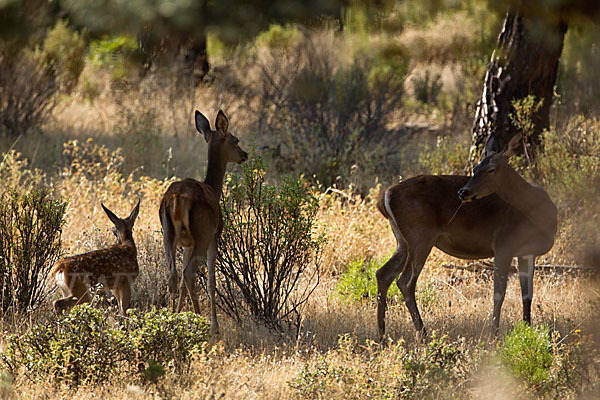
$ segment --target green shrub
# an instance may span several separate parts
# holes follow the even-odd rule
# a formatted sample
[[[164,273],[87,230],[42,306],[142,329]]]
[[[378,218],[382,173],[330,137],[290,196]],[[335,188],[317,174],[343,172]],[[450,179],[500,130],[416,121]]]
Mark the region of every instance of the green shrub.
[[[298,45],[302,37],[300,30],[296,26],[291,25],[283,27],[283,26],[276,24],[272,24],[267,31],[262,32],[256,37],[255,42],[256,46],[261,47],[266,47],[272,49],[279,49],[286,50]]]
[[[88,383],[105,382],[116,372],[119,366],[133,358],[125,336],[117,329],[113,329],[108,316],[101,311],[86,304],[81,306],[74,307],[72,311],[58,320],[35,325],[24,335],[12,335],[7,338],[7,348],[1,355],[1,360],[12,374],[16,375],[22,371],[28,378],[34,381],[44,380],[49,377],[58,382],[66,382],[73,385]]]
[[[76,86],[85,64],[85,54],[86,48],[84,35],[72,30],[67,26],[67,22],[63,20],[59,20],[53,28],[48,33],[44,41],[40,55],[42,62],[50,68],[57,77],[57,81],[62,90],[69,93]]]
[[[499,348],[499,354],[502,362],[513,375],[520,378],[533,387],[542,387],[548,384],[551,379],[551,369],[554,359],[553,346],[548,327],[544,325],[537,327],[533,327],[524,322],[518,322],[511,331],[506,334],[503,342]]]
[[[205,319],[191,313],[181,313],[175,314],[165,309],[151,311],[145,314],[129,311],[129,318],[122,322],[113,318],[108,312],[97,309],[88,304],[73,307],[71,312],[54,320],[32,326],[25,334],[7,336],[7,348],[0,355],[0,361],[13,376],[23,372],[32,381],[43,381],[49,378],[54,382],[63,382],[73,386],[89,383],[103,383],[120,373],[133,374],[140,372],[154,376],[158,375],[164,366],[168,366],[177,371],[189,365],[193,355],[202,349],[202,345],[208,339],[208,325]]]
[[[218,290],[223,310],[240,321],[246,313],[269,326],[277,327],[293,318],[298,322],[299,308],[308,298],[319,282],[320,256],[323,238],[314,233],[318,199],[300,178],[285,177],[277,187],[265,184],[265,168],[260,158],[255,157],[244,163],[240,174],[232,174],[226,183],[223,205],[224,230],[221,237],[218,266],[225,278]]]
[[[130,337],[131,344],[135,351],[137,360],[148,364],[148,368],[153,369],[153,365],[158,364],[171,367],[178,372],[190,366],[191,356],[202,349],[209,336],[209,326],[204,318],[190,312],[173,313],[164,308],[158,310],[154,308],[146,313],[129,312],[129,319],[125,321],[126,330]]]
[[[0,309],[3,313],[11,309],[15,311],[26,311],[39,305],[46,297],[45,288],[47,276],[51,267],[58,259],[61,254],[61,236],[65,213],[66,203],[54,200],[46,190],[36,190],[24,195],[12,190],[0,195]]]

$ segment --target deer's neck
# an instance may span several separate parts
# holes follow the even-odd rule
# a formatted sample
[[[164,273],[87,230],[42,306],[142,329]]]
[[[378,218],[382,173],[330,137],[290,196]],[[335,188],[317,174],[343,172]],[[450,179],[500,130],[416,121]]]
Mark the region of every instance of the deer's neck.
[[[556,231],[557,219],[556,207],[546,192],[541,188],[530,184],[523,178],[512,168],[508,168],[508,173],[503,181],[499,191],[497,193],[504,201],[517,209],[522,213],[536,226],[545,233],[551,234],[553,238]]]
[[[205,178],[204,183],[212,187],[219,200],[222,193],[223,182],[226,169],[226,163],[220,162],[214,155],[209,152],[207,172]]]

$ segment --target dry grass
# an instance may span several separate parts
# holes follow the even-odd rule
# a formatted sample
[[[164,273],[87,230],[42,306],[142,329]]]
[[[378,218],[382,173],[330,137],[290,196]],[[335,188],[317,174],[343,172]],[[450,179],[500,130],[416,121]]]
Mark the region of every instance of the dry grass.
[[[354,303],[342,300],[333,293],[337,277],[352,260],[366,258],[383,259],[393,250],[394,240],[386,221],[376,212],[372,197],[364,198],[335,194],[322,195],[318,219],[329,240],[323,255],[324,277],[319,287],[304,308],[300,332],[275,333],[248,321],[241,327],[221,314],[223,335],[212,342],[209,352],[194,361],[189,372],[180,377],[169,373],[157,385],[141,382],[138,378],[124,377],[117,382],[107,382],[104,387],[82,387],[75,394],[66,388],[30,382],[21,377],[0,391],[7,398],[71,397],[85,399],[101,397],[122,398],[161,397],[191,399],[231,398],[236,399],[289,399],[303,397],[292,385],[304,368],[312,368],[325,360],[333,368],[345,364],[359,386],[371,379],[392,382],[403,371],[402,354],[421,345],[416,342],[411,320],[403,304],[394,301],[387,312],[389,343],[383,347],[369,345],[376,336],[375,304],[371,301]],[[146,309],[151,305],[166,305],[166,274],[159,223],[156,213],[159,197],[169,182],[145,178],[123,178],[109,170],[90,180],[81,172],[53,178],[52,183],[62,198],[70,199],[64,236],[66,253],[76,253],[100,247],[113,240],[108,228],[110,224],[98,205],[102,201],[119,214],[128,212],[138,197],[142,198],[142,206],[134,234],[138,245],[141,274],[136,282],[135,307]],[[489,340],[493,286],[491,273],[448,270],[440,264],[466,264],[434,249],[424,269],[419,286],[433,288],[434,298],[421,310],[426,326],[460,342],[463,350],[475,351]],[[599,292],[588,276],[539,273],[535,277],[534,324],[544,323],[567,340],[573,338],[575,328],[586,332],[595,312],[593,304],[599,299]],[[461,386],[464,397],[485,398],[487,391],[501,380],[504,390],[497,398],[509,398],[522,390],[520,384],[501,374],[493,362],[482,359],[480,367],[475,368]],[[501,331],[505,332],[521,318],[520,291],[517,276],[511,275],[502,315]],[[1,327],[4,332],[22,331],[51,310],[45,308],[23,324],[10,319],[2,321]],[[344,385],[326,392],[335,398],[350,398]],[[555,250],[547,256],[547,260],[560,259],[561,241],[568,239],[560,234]],[[23,164],[14,163],[13,177],[25,176],[28,170]],[[339,338],[347,334],[352,345],[340,343]],[[110,153],[106,153],[106,164],[113,162]],[[493,351],[495,344],[487,344],[487,351]]]

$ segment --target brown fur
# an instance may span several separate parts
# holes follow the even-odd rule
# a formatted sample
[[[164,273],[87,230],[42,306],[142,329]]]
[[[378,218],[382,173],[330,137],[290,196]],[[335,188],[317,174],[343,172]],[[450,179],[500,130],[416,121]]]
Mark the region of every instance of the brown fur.
[[[518,257],[523,301],[523,317],[526,322],[530,320],[533,272],[531,265],[536,257],[549,251],[553,245],[557,226],[557,210],[547,193],[537,186],[529,184],[510,167],[504,155],[496,154],[485,159],[475,170],[473,177],[448,175],[444,176],[418,176],[392,186],[382,192],[377,201],[377,208],[390,222],[398,243],[396,250],[390,260],[377,271],[378,297],[378,325],[380,337],[384,336],[386,299],[389,286],[399,276],[396,283],[403,295],[419,336],[426,332],[415,300],[416,283],[431,249],[435,246],[450,255],[464,259],[477,259],[495,256],[493,330],[498,331],[501,306],[504,298],[509,267],[513,257]],[[464,204],[458,195],[469,197]]]

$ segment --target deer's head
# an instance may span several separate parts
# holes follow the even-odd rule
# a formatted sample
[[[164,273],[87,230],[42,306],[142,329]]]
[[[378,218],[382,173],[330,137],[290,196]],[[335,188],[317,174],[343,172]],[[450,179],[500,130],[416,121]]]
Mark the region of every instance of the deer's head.
[[[521,143],[522,135],[518,134],[512,138],[506,149],[501,153],[488,152],[488,154],[473,170],[473,175],[465,185],[457,192],[462,201],[467,202],[485,197],[497,192],[502,184],[503,179],[506,175],[506,169],[511,168],[508,162],[508,158],[512,155],[516,153]]]
[[[228,131],[229,122],[224,112],[220,109],[217,115],[215,123],[216,130],[211,130],[209,122],[203,114],[196,110],[195,113],[195,121],[197,130],[203,135],[209,146],[209,153],[226,163],[233,162],[240,164],[244,162],[248,159],[248,155],[239,145],[239,139]]]
[[[117,238],[118,243],[122,244],[127,241],[134,243],[133,240],[132,232],[134,224],[139,212],[140,201],[138,199],[138,202],[128,217],[124,219],[118,217],[110,210],[103,204],[101,203],[102,207],[110,220],[114,225],[112,230]]]

